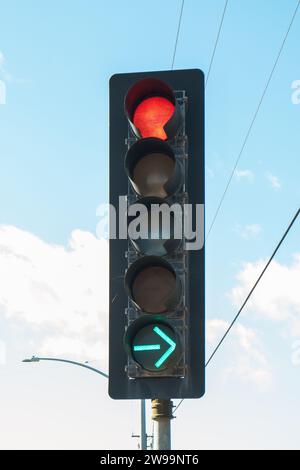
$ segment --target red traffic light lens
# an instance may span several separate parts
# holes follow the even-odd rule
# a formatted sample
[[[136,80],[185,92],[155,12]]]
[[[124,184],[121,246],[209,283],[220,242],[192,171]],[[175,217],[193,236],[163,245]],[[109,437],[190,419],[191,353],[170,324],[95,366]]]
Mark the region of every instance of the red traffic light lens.
[[[126,116],[135,135],[138,139],[151,138],[157,138],[164,141],[173,139],[178,133],[182,123],[182,115],[173,90],[166,82],[152,77],[148,77],[137,81],[130,87],[125,97],[124,108]]]
[[[142,138],[151,137],[155,137],[166,141],[168,137],[164,129],[165,124],[169,121],[173,114],[175,108],[174,104],[167,99],[166,98],[157,96],[158,97],[151,97],[146,99],[139,104],[135,110],[133,118],[133,122],[136,127],[140,131]]]

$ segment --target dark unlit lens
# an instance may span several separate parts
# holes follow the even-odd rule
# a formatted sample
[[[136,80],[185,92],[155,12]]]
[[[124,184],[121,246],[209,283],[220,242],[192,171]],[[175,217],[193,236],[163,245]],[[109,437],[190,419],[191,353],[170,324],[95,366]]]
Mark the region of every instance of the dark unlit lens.
[[[137,163],[133,171],[133,181],[139,194],[143,196],[154,196],[163,198],[168,197],[164,187],[165,183],[170,179],[174,171],[175,163],[168,155],[160,153],[153,153],[145,156]]]
[[[143,269],[135,278],[132,287],[132,291],[133,299],[140,308],[146,312],[151,313],[162,313],[168,310],[168,302],[176,287],[176,280],[174,274],[166,268],[158,266],[154,266]]]

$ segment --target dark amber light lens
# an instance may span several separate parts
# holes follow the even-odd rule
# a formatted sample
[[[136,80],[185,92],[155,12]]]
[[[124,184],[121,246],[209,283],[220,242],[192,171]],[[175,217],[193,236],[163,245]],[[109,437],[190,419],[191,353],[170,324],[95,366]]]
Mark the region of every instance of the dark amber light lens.
[[[174,104],[167,99],[162,97],[152,97],[146,99],[139,104],[134,112],[133,121],[134,125],[138,128],[143,138],[150,137],[155,137],[163,140],[167,140],[167,136],[164,130],[165,124],[169,121],[173,114],[175,108]]]
[[[168,302],[176,289],[176,280],[174,274],[166,268],[158,266],[151,266],[141,271],[136,277],[132,286],[132,292],[133,298],[137,305],[143,310],[149,313],[162,313],[168,310]]]
[[[171,177],[174,171],[175,163],[168,155],[160,153],[153,153],[145,156],[137,163],[133,171],[133,182],[138,193],[143,196],[154,196],[163,198],[168,197],[164,186]]]

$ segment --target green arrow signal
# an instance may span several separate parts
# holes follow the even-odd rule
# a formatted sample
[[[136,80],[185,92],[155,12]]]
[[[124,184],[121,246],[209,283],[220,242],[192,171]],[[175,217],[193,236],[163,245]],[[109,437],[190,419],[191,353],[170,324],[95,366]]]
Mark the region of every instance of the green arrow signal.
[[[176,343],[164,332],[157,326],[153,327],[153,331],[163,339],[170,346],[167,350],[160,358],[155,364],[155,367],[158,369],[167,359],[174,351],[176,347]],[[134,351],[145,351],[160,350],[161,348],[160,344],[154,344],[150,345],[137,345],[133,347]]]
[[[174,351],[176,347],[176,343],[166,334],[158,327],[157,326],[153,329],[156,334],[157,334],[163,339],[170,345],[169,349],[167,350],[155,364],[155,367],[158,368],[161,366]]]
[[[134,346],[134,351],[145,351],[158,350],[160,349],[160,345],[158,344],[154,345],[140,345]]]

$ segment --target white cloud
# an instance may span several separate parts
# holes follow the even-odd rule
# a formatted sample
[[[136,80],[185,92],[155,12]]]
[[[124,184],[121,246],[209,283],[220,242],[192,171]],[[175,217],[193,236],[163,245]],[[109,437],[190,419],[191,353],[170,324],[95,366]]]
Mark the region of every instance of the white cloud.
[[[241,237],[247,239],[251,239],[256,237],[261,233],[262,229],[262,227],[258,224],[250,224],[243,227],[238,226],[237,228],[237,232],[239,233]]]
[[[266,175],[267,179],[272,187],[277,190],[281,189],[282,185],[278,177],[274,175],[269,172]]]
[[[7,346],[5,342],[0,339],[0,366],[2,365],[6,365],[7,361]]]
[[[300,341],[298,340],[299,341],[294,341],[292,345],[292,364],[295,366],[299,366],[300,364]]]
[[[247,169],[245,170],[235,170],[234,175],[236,180],[239,182],[244,179],[249,181],[249,182],[253,181],[254,177],[254,175],[252,171]]]
[[[291,88],[295,90],[292,94],[291,99],[293,104],[298,105],[300,104],[300,80],[294,80],[292,83]]]
[[[10,83],[23,84],[28,83],[28,80],[21,78],[17,78],[13,76],[12,75],[6,68],[5,64],[6,60],[5,56],[0,50],[0,79],[4,80],[3,81],[8,83],[9,81]]]
[[[4,64],[5,64],[5,58],[4,54],[0,51],[0,77],[5,81],[10,81],[12,78],[10,74],[7,71]]]
[[[224,373],[225,378],[230,378],[234,376],[238,378],[244,382],[253,384],[259,388],[264,389],[269,387],[271,383],[271,373],[268,361],[264,351],[262,343],[257,332],[238,323],[232,329],[227,339],[231,342],[233,353],[232,358],[232,365],[225,368]],[[218,319],[208,321],[206,334],[207,340],[210,345],[215,346],[230,325],[226,321]]]
[[[0,79],[0,105],[2,105],[6,104],[6,86],[5,82]]]
[[[258,388],[264,390],[269,389],[272,379],[270,369],[260,366],[253,367],[250,362],[248,358],[240,357],[237,360],[237,364],[233,367],[228,368],[225,372],[228,376],[236,376],[244,382],[249,383],[255,384]]]
[[[217,342],[218,340],[226,330],[228,326],[228,324],[225,320],[214,318],[216,319],[208,320],[206,330],[206,339],[209,345],[213,345],[214,346]]]
[[[276,261],[273,261],[255,290],[247,305],[247,310],[262,316],[282,325],[284,329],[284,333],[292,337],[300,337],[300,291],[299,287],[300,271],[300,254],[296,254],[291,265],[282,264]],[[260,260],[253,263],[245,263],[242,269],[236,277],[237,281],[237,285],[232,289],[229,295],[234,306],[239,307],[244,300],[261,272],[266,264],[266,260]]]
[[[47,243],[30,233],[12,226],[0,226],[0,312],[12,321],[24,322],[37,328],[42,336],[38,353],[72,355],[81,359],[107,358],[108,293],[108,241],[98,239],[91,233],[79,230],[73,230],[67,247]]]
[[[78,357],[81,361],[86,359],[93,360],[98,360],[107,370],[107,356],[108,352],[106,347],[107,343],[106,338],[98,341],[94,340],[96,339],[91,340],[84,335],[77,336],[77,337],[65,335],[54,335],[56,336],[47,337],[44,341],[39,350],[40,355],[64,357]]]
[[[28,352],[29,356],[32,352],[39,354],[70,357],[86,360],[100,359],[102,368],[107,369],[108,307],[108,241],[96,239],[92,233],[79,230],[73,230],[67,247],[47,243],[30,233],[12,226],[0,226],[0,312],[13,324],[22,324],[32,327],[33,332],[38,332],[38,350]],[[225,370],[225,375],[230,378],[234,375],[243,381],[263,386],[270,382],[270,373],[267,361],[257,333],[239,324],[232,330],[231,346],[233,350],[233,366]],[[222,320],[215,319],[208,323],[207,336],[209,343],[214,346],[229,324]]]

